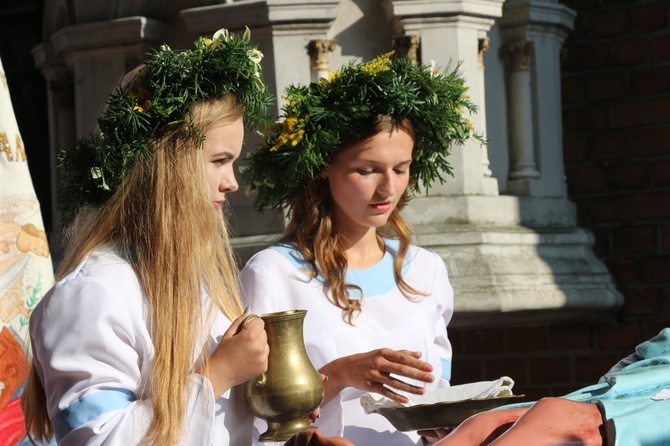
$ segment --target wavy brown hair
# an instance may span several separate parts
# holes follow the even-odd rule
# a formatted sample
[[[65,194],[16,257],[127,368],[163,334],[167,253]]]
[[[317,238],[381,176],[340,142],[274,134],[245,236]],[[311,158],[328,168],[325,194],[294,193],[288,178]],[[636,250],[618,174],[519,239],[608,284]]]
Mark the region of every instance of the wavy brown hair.
[[[350,299],[346,290],[357,289],[363,298],[360,287],[345,282],[348,264],[342,237],[333,221],[333,202],[327,180],[319,175],[308,181],[300,193],[294,196],[289,208],[289,222],[283,234],[293,241],[311,266],[311,271],[307,272],[313,279],[320,275],[331,290],[330,298],[332,303],[343,310],[343,315],[351,326],[356,314],[361,311],[360,299]],[[402,277],[403,262],[409,248],[412,231],[409,225],[402,217],[400,213],[410,199],[409,186],[392,212],[386,225],[378,229],[378,242],[381,249],[386,250],[382,237],[395,238],[399,240],[399,248],[394,260],[394,274],[396,282],[405,296],[410,299],[412,295],[424,295],[408,284]],[[414,130],[409,120],[379,115],[369,127],[369,132],[354,140],[344,140],[340,152],[383,132],[392,133],[401,129],[408,132],[414,138]]]
[[[68,245],[56,274],[59,279],[75,268],[89,253],[105,246],[112,246],[130,263],[144,289],[150,313],[152,339],[155,349],[151,374],[143,377],[138,398],[150,402],[153,413],[153,419],[144,443],[156,445],[175,445],[179,443],[188,396],[187,379],[194,371],[193,357],[207,362],[205,343],[217,308],[233,321],[243,311],[237,288],[237,268],[229,240],[228,229],[222,213],[214,210],[208,190],[203,152],[184,125],[164,135],[152,145],[152,157],[141,157],[114,195],[101,205],[81,213],[73,223],[68,234]],[[46,394],[34,364],[22,398],[26,429],[31,440],[47,441],[54,433],[46,408]],[[244,116],[244,107],[233,94],[227,94],[217,98],[193,104],[189,122],[205,133],[214,126],[233,123]],[[211,306],[203,312],[202,290],[211,297]]]

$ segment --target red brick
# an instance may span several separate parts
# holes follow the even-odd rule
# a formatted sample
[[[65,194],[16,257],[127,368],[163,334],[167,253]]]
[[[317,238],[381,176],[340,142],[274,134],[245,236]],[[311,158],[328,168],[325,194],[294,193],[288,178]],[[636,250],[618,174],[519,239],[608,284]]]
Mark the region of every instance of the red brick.
[[[653,103],[646,100],[634,100],[610,105],[608,116],[610,124],[613,128],[624,128],[642,125],[650,124],[652,121],[651,115]]]
[[[670,89],[670,67],[664,66],[655,66],[647,68],[643,68],[636,70],[631,73],[632,87],[632,94],[635,95],[660,94],[666,94]]]
[[[504,334],[503,330],[497,329],[486,329],[484,330],[474,330],[468,331],[467,335],[463,335],[463,346],[464,350],[467,354],[498,353],[504,351]]]
[[[631,8],[628,11],[628,16],[629,30],[632,32],[641,32],[657,30],[662,30],[668,26],[668,17],[670,13],[667,2],[657,2]]]
[[[665,36],[658,36],[654,38],[651,42],[651,54],[652,62],[656,63],[670,61],[670,35]]]
[[[564,52],[564,56],[561,64],[564,71],[591,69],[599,68],[603,66],[601,49],[600,45],[596,43],[584,43],[580,42],[573,44],[566,44]]]
[[[665,301],[664,293],[661,289],[655,288],[646,288],[648,289],[636,290],[630,290],[625,293],[625,301],[621,312],[627,316],[636,315],[658,315],[663,313]]]
[[[547,342],[545,329],[542,327],[524,327],[520,328],[511,328],[507,329],[507,351],[520,352],[532,352],[547,349]]]
[[[646,39],[642,38],[632,38],[609,43],[604,45],[604,52],[603,61],[605,65],[615,66],[628,65],[634,65],[646,63],[648,60],[648,53]]]
[[[609,195],[604,197],[592,198],[590,201],[590,219],[597,222],[618,221],[631,219],[634,216],[631,197],[627,195]]]
[[[584,154],[586,146],[586,142],[584,138],[567,136],[563,138],[563,143],[564,161],[567,163],[580,161],[584,159]]]
[[[656,129],[644,129],[635,131],[631,138],[632,144],[632,156],[644,156],[667,155],[670,151],[670,128],[658,128]]]
[[[653,186],[659,187],[670,186],[670,160],[665,161],[659,161],[654,165],[653,178]]]
[[[581,23],[584,29],[585,34],[594,37],[602,37],[622,35],[626,29],[626,12],[622,10],[613,10],[611,11],[599,11],[592,13],[583,14]]]
[[[635,207],[637,216],[644,219],[653,218],[663,218],[670,217],[670,193],[651,193],[647,194],[637,194]]]
[[[637,263],[629,258],[625,258],[623,259],[615,259],[606,261],[607,266],[617,284],[622,285],[627,284],[637,279]]]
[[[482,361],[478,360],[461,360],[455,357],[452,366],[452,375],[451,384],[453,385],[466,383],[483,380],[483,368]]]
[[[619,254],[634,253],[639,253],[655,251],[657,243],[655,228],[651,226],[630,226],[616,229],[613,232],[613,238],[615,253]]]
[[[550,342],[552,350],[577,350],[590,349],[593,347],[592,342],[592,335],[590,329],[585,325],[562,325],[558,326],[550,327]]]
[[[652,319],[646,320],[642,323],[643,331],[643,339],[647,340],[657,335],[665,328],[670,326],[670,318],[667,314],[663,317],[659,317]]]
[[[618,73],[611,73],[606,75],[594,76],[590,77],[587,82],[587,100],[591,101],[603,99],[607,99],[624,98],[629,96],[626,74],[622,72]]]
[[[564,115],[563,119],[564,125],[564,131],[569,133],[589,131],[590,132],[604,129],[606,121],[606,113],[604,108],[600,106],[595,106],[591,107],[583,107],[568,109],[564,109]]]
[[[660,124],[665,123],[670,123],[670,97],[665,97],[657,99],[655,107],[655,122]],[[670,49],[670,42],[668,46]]]
[[[550,383],[564,383],[570,381],[570,368],[569,361],[564,358],[532,358],[530,361],[530,379],[531,383],[536,384],[541,383],[545,384]]]
[[[657,255],[643,258],[639,260],[642,283],[666,283],[670,282],[670,274],[667,273],[670,271],[670,255]]]
[[[608,183],[609,187],[615,190],[621,190],[647,188],[651,185],[651,166],[647,163],[636,162],[638,163],[624,162],[625,163],[614,164],[609,167],[607,171]]]
[[[528,383],[527,370],[527,359],[523,358],[510,358],[508,359],[502,359],[490,360],[486,362],[486,375],[495,379],[502,376],[508,376],[514,380],[516,384],[524,384]]]
[[[610,356],[579,358],[575,360],[575,377],[578,382],[595,384],[609,369],[617,363],[620,357],[616,355],[608,355]]]
[[[599,192],[605,191],[607,182],[605,172],[602,167],[590,166],[589,167],[577,168],[566,170],[566,180],[571,192],[577,194]]]
[[[576,77],[563,77],[561,85],[561,95],[563,104],[578,103],[583,101],[584,95],[583,91],[585,86],[581,77],[574,76]]]
[[[594,160],[607,160],[623,158],[628,156],[628,136],[626,133],[618,132],[606,132],[592,137],[589,145],[588,156]]]
[[[597,343],[602,350],[612,350],[633,349],[640,341],[639,332],[639,328],[637,324],[632,324],[619,323],[602,326],[596,333]]]
[[[601,256],[607,255],[612,253],[611,232],[611,228],[594,228],[592,231],[595,240],[594,241],[593,250],[596,255]]]
[[[592,224],[591,218],[590,199],[588,198],[583,198],[579,196],[572,196],[572,201],[576,204],[577,217],[578,225],[583,226],[591,226]]]

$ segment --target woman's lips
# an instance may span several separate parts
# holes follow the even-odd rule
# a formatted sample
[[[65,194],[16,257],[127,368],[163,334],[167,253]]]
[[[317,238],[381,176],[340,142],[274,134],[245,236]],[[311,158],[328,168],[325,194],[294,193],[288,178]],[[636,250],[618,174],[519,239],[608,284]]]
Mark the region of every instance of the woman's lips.
[[[379,212],[387,212],[390,210],[391,206],[391,202],[382,202],[380,203],[374,203],[370,205],[373,209]]]

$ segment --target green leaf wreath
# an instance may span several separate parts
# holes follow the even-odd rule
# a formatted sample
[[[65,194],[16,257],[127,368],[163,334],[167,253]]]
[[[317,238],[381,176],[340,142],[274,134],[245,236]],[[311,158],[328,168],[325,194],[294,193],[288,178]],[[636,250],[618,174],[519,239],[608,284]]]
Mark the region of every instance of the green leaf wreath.
[[[108,199],[119,186],[140,156],[151,157],[151,143],[168,131],[184,125],[200,146],[204,136],[200,130],[188,122],[188,114],[193,103],[230,92],[234,93],[246,106],[245,123],[248,128],[267,122],[266,112],[274,99],[265,86],[260,63],[263,56],[251,39],[248,27],[242,38],[222,29],[211,38],[199,37],[191,50],[176,51],[165,45],[147,55],[146,65],[136,74],[141,78],[141,86],[135,91],[119,88],[108,98],[106,110],[98,120],[99,132],[88,137],[81,137],[73,149],[59,153],[63,199],[73,213],[87,204],[99,204]]]
[[[412,188],[418,192],[422,184],[427,189],[436,180],[445,181],[443,174],[453,174],[448,159],[452,146],[473,138],[484,144],[483,138],[474,131],[466,113],[476,113],[476,107],[469,99],[465,83],[457,68],[440,73],[435,66],[416,66],[404,58],[392,58],[392,51],[365,63],[350,63],[326,79],[303,86],[290,85],[285,94],[286,103],[282,109],[282,121],[271,127],[266,133],[262,148],[250,154],[241,175],[249,190],[256,192],[255,203],[256,210],[287,207],[296,191],[328,165],[341,147],[344,136],[349,140],[365,133],[377,115],[386,115],[408,119],[413,125],[416,137],[414,154],[410,170]]]

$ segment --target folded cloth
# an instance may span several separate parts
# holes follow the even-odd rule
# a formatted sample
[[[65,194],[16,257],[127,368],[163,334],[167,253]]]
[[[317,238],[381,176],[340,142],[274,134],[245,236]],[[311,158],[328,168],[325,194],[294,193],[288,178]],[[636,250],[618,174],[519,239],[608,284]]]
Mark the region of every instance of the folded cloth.
[[[662,389],[662,390],[654,395],[651,399],[657,401],[666,400],[670,399],[670,389]]]
[[[496,380],[476,382],[459,385],[438,389],[434,391],[428,392],[423,395],[404,395],[409,399],[409,403],[401,403],[397,402],[377,393],[367,393],[361,396],[360,402],[367,414],[380,409],[385,409],[401,407],[407,407],[422,404],[433,404],[443,402],[454,402],[472,399],[483,399],[512,396],[513,394],[512,389],[514,382],[510,377],[504,376]]]

